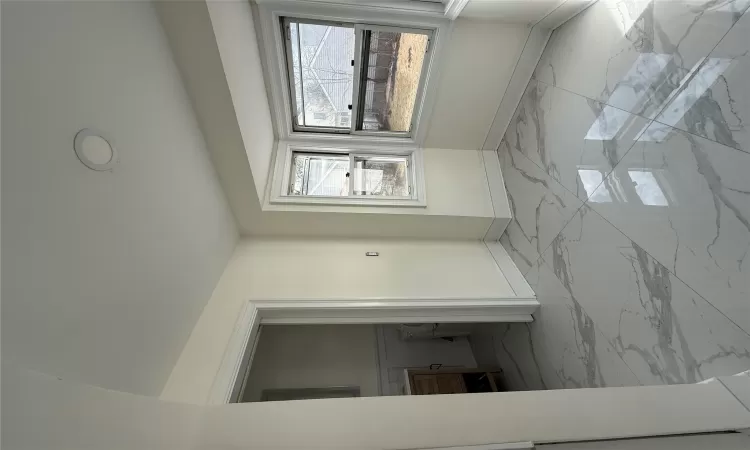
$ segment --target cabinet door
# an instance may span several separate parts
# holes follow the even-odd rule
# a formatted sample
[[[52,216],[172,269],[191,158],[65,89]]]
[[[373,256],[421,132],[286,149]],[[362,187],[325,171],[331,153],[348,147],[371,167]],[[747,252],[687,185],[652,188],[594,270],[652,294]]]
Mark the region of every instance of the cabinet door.
[[[440,374],[435,376],[440,394],[449,394],[466,393],[467,391],[462,374]]]
[[[413,394],[418,395],[427,395],[440,394],[439,390],[436,375],[412,375],[412,390]]]

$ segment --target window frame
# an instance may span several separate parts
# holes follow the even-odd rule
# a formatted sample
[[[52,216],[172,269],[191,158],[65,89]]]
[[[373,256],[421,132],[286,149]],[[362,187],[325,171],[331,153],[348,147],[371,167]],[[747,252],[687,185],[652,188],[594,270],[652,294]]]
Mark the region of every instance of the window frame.
[[[365,24],[357,24],[355,28],[354,80],[353,84],[356,89],[353,93],[352,114],[350,133],[356,135],[410,138],[417,124],[418,108],[423,101],[423,94],[427,76],[426,76],[433,53],[432,42],[434,34],[432,30],[409,27],[402,27]],[[364,56],[362,52],[364,31],[379,31],[427,35],[428,41],[416,95],[414,107],[410,123],[410,130],[404,132],[356,130],[360,120],[360,101],[366,90],[366,86],[362,85],[362,75],[364,68]]]
[[[257,23],[261,30],[259,42],[264,63],[263,68],[275,132],[279,140],[318,142],[326,144],[349,142],[355,145],[423,145],[438,90],[438,64],[443,58],[447,41],[452,30],[453,22],[447,18],[415,13],[374,10],[357,5],[336,5],[313,2],[302,3],[279,0],[271,2],[258,2],[256,12]],[[347,132],[322,132],[294,131],[291,102],[290,77],[287,69],[286,34],[281,20],[285,17],[304,22],[320,22],[367,27],[390,27],[409,32],[422,31],[432,33],[420,80],[421,90],[418,94],[412,118],[411,135],[403,133],[377,132],[351,133],[351,128],[357,124],[353,119]],[[355,39],[359,39],[361,46],[361,33],[355,33]],[[359,68],[355,67],[355,77]]]
[[[272,175],[269,203],[273,205],[295,204],[300,205],[374,206],[381,207],[426,207],[426,200],[423,169],[422,149],[411,147],[395,147],[383,148],[310,145],[300,143],[283,141],[278,144],[276,151],[276,158]],[[404,157],[408,159],[408,176],[410,192],[409,197],[359,195],[353,195],[353,177],[350,182],[349,196],[316,196],[294,195],[289,194],[289,188],[291,180],[292,158],[294,153],[311,154],[318,153],[348,155],[350,163],[350,174],[354,159],[358,157],[382,157],[393,156]]]
[[[386,26],[382,25],[308,19],[289,16],[280,17],[280,23],[284,40],[284,57],[286,64],[286,78],[289,91],[290,126],[294,132],[305,132],[388,137],[410,138],[416,126],[418,112],[418,106],[422,103],[427,70],[432,56],[432,50],[433,30],[410,27]],[[349,129],[341,127],[329,127],[301,125],[297,123],[295,112],[299,110],[294,79],[293,48],[289,28],[292,23],[331,26],[354,29],[354,44],[351,116]],[[365,68],[363,49],[364,45],[363,38],[366,31],[374,31],[391,32],[407,34],[418,34],[427,36],[427,46],[418,84],[409,130],[405,131],[379,131],[357,130],[358,126],[362,118],[361,99],[366,91],[366,87],[362,82],[362,75]]]

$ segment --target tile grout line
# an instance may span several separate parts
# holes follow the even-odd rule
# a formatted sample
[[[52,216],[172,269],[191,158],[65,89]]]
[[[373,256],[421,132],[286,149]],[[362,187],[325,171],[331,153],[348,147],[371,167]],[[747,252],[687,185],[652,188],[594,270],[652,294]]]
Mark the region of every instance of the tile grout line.
[[[526,280],[526,276],[533,267],[541,262],[552,274],[557,280],[563,288],[567,291],[564,285],[555,272],[544,257],[544,253],[549,249],[557,238],[572,221],[579,212],[585,207],[592,212],[596,213],[592,208],[587,205],[588,199],[582,202],[581,206],[577,208],[570,218],[562,227],[552,240],[549,245],[544,248],[529,269],[522,273],[522,275]],[[601,329],[595,321],[594,324],[597,332],[605,339],[606,343],[614,352],[627,368],[640,385],[644,385],[643,381],[639,378],[613,345],[605,333]],[[573,193],[551,176],[542,168],[524,154],[519,152],[526,159],[541,170],[544,174],[548,176],[552,182],[556,183],[565,190],[572,194],[577,199],[581,201],[576,194]],[[579,305],[583,312],[590,318],[592,317],[586,310],[584,306],[579,303]],[[610,224],[614,228],[629,239],[628,237],[617,228]],[[572,299],[574,297],[572,293],[568,292]],[[643,127],[645,132],[647,127]],[[626,154],[630,151],[630,147],[626,153]],[[634,143],[631,147],[635,145],[635,140]]]
[[[741,327],[710,301],[698,292],[684,280],[670,270],[650,253],[645,247],[641,245],[600,214],[596,214],[607,222],[611,226],[632,242],[638,245],[655,261],[659,262],[670,274],[679,280],[684,284],[693,292],[706,302],[734,325],[738,327],[742,332],[750,336],[750,332]],[[653,123],[656,122],[669,127],[674,130],[685,132],[683,130],[658,122],[654,119],[646,119],[645,117],[622,110],[633,115],[649,120],[638,135],[633,139],[633,143],[603,179],[601,183],[597,185],[597,189],[602,185],[607,178],[609,178],[616,168],[632,149],[637,144],[638,140]],[[540,166],[523,153],[519,152],[523,156],[542,171],[553,181],[580,200],[578,196],[569,189],[547,173],[546,169]],[[589,205],[589,195],[587,198],[566,223],[561,230],[555,237],[556,238],[568,225],[584,206],[596,213],[595,209]],[[552,88],[558,88],[574,95],[601,103],[602,102],[590,98],[547,83],[536,80],[538,82]],[[552,243],[551,243],[541,252],[540,258],[548,250]],[[723,146],[733,150],[738,150],[732,147]],[[613,107],[613,108],[621,110],[620,108]],[[700,137],[709,141],[712,140]],[[687,133],[693,136],[693,133]],[[716,143],[720,145],[724,144]]]
[[[730,32],[740,21],[744,15],[750,13],[750,5],[739,16],[737,20],[734,22],[732,24],[711,49],[711,50],[706,53],[706,55],[701,62],[698,69],[697,68],[696,73],[702,68],[706,61],[726,37]],[[656,112],[653,115],[653,120],[664,125],[676,128],[672,125],[665,124],[656,120],[664,111],[671,102],[671,100]]]
[[[709,300],[698,292],[690,285],[657,259],[643,246],[627,235],[621,230],[600,214],[595,211],[594,209],[589,207],[590,210],[595,213],[629,240],[637,245],[652,259],[658,263],[672,276],[684,284],[692,292],[709,305],[746,335],[750,337],[750,332],[747,331],[717,307]]]
[[[572,221],[582,208],[586,207],[594,213],[593,209],[587,206],[588,199],[586,202],[582,202],[581,206],[577,208],[568,221],[564,224],[559,232],[555,236],[548,246],[542,251],[530,266],[522,275],[527,282],[526,276],[530,270],[541,263],[546,269],[550,271],[555,278],[566,291],[565,287],[557,275],[554,270],[544,258],[544,254],[552,245],[556,239]],[[605,339],[606,344],[612,349],[616,356],[620,359],[640,385],[644,385],[643,381],[637,376],[633,370],[622,357],[619,351],[614,347],[605,333],[601,329],[595,321],[594,324],[595,328],[598,334]],[[556,183],[565,190],[568,189],[548,174],[545,170],[540,167],[523,153],[519,152],[521,156],[525,158],[549,177],[552,182]],[[590,318],[592,317],[586,310],[584,306],[579,304],[580,308]],[[580,201],[579,197],[571,192],[574,197]],[[572,293],[568,292],[572,299],[574,297]],[[618,232],[620,230],[615,227]]]
[[[586,311],[585,307],[576,301],[581,309],[592,321],[597,332],[604,338],[606,343],[614,352],[619,359],[620,359],[640,385],[645,386],[644,382],[640,379],[629,365],[624,359],[620,353],[613,345],[608,337],[599,326],[597,321],[594,321],[591,315]],[[552,267],[549,264],[542,253],[542,255],[536,260],[535,265],[541,260],[541,264],[545,266],[552,274],[561,286],[567,291],[563,283],[559,278]],[[559,236],[583,207],[587,205],[584,203],[576,212],[573,216],[565,225],[561,231],[557,234],[553,240]],[[571,292],[567,292],[571,297],[571,301],[575,297]],[[552,243],[544,250],[544,254],[547,251],[552,244]],[[587,207],[590,211],[596,213],[589,207]]]
[[[528,89],[532,81],[543,84],[549,87],[558,88],[569,93],[625,112],[634,116],[641,117],[647,121],[640,133],[633,139],[633,143],[602,180],[594,191],[600,187],[632,149],[636,144],[645,131],[655,123],[658,123],[669,127],[675,130],[684,132],[694,136],[708,140],[724,146],[730,149],[743,151],[712,140],[675,127],[656,120],[668,105],[668,103],[650,118],[618,108],[600,100],[592,99],[588,97],[561,87],[553,85],[537,79],[533,75],[526,87],[524,92]],[[638,244],[625,233],[596,211],[589,204],[590,194],[576,210],[555,236],[552,241],[538,256],[533,264],[522,274],[525,278],[528,273],[533,267],[541,262],[548,270],[551,270],[556,279],[562,284],[553,269],[549,267],[548,262],[544,259],[544,255],[554,242],[570,224],[576,215],[580,213],[582,208],[587,207],[587,209],[594,213],[632,242]],[[750,336],[750,334],[731,319],[719,309],[711,302],[697,292],[688,284],[678,276],[668,269],[655,258],[643,247],[641,247],[648,256],[660,264],[673,276],[679,280],[693,292],[744,333]],[[565,190],[572,194],[579,200],[581,200],[578,196],[548,173],[547,170],[541,167],[524,153],[519,151],[519,153],[561,187]],[[607,344],[612,348],[620,359],[630,371],[636,380],[643,385],[643,383],[609,341],[598,325],[595,323],[596,330],[607,340]],[[718,41],[709,53],[709,55],[714,51],[740,19],[738,19]],[[583,311],[590,317],[591,317],[582,305],[580,305]],[[518,106],[512,116],[513,118],[518,111]],[[742,14],[747,14],[750,8]]]
[[[749,151],[729,146],[710,138],[692,133],[688,130],[683,130],[672,125],[667,124],[658,120],[659,117],[669,105],[671,101],[667,102],[660,108],[648,117],[638,113],[631,112],[610,104],[605,101],[600,100],[589,97],[560,86],[536,79],[533,74],[531,79],[553,88],[557,88],[570,93],[611,107],[645,119],[650,122],[644,129],[649,127],[655,122],[687,133],[716,143],[732,149],[738,150],[745,153],[750,153]],[[706,61],[731,31],[742,19],[745,14],[750,14],[750,5],[727,30],[706,55],[700,64],[698,70],[704,65]]]
[[[587,212],[594,213],[630,241],[642,248],[647,255],[666,269],[668,273],[679,280],[700,298],[703,300],[744,333],[750,336],[750,334],[731,319],[708,300],[698,293],[689,285],[660,262],[648,251],[634,240],[596,211],[593,207],[589,206],[589,199],[587,198],[555,236],[552,241],[541,253],[532,265],[526,272],[521,274],[525,277],[526,275],[539,261],[550,269],[559,282],[562,283],[553,269],[549,267],[548,262],[544,259],[544,255],[554,242],[580,212],[584,207],[587,208]],[[612,348],[637,380],[642,384],[644,384],[622,357],[619,351],[612,346],[607,336],[595,322],[595,326],[597,330],[607,341],[608,345]],[[554,182],[580,200],[577,195],[573,193],[551,176],[542,168],[524,154],[519,152],[524,157],[540,169]],[[604,182],[630,151],[637,141],[635,138],[632,146],[627,150],[623,156],[603,180],[602,183]],[[583,305],[580,305],[583,311],[590,317]],[[649,127],[645,126],[641,134]],[[639,134],[636,139],[641,136]]]
[[[740,403],[744,408],[750,412],[750,406],[747,405],[739,399],[736,395],[720,378],[721,377],[716,377],[716,381],[717,381],[733,396],[736,401]]]

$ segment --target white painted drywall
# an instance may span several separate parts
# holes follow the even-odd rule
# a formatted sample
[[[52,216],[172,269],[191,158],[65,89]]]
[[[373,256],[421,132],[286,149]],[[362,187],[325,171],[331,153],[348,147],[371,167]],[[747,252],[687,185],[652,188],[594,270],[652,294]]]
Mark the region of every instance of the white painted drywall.
[[[2,214],[3,218],[2,355],[30,368],[100,386],[144,394],[158,395],[237,243],[237,229],[211,162],[165,37],[150,2],[2,2]],[[72,142],[77,131],[86,127],[99,129],[112,139],[121,159],[111,172],[93,172],[76,159]]]
[[[242,401],[260,401],[263,389],[321,388],[339,386],[359,387],[361,397],[379,396],[376,335],[374,325],[268,325],[262,327],[259,341],[253,360]]]
[[[183,79],[223,188],[243,234],[251,233],[261,212],[263,189],[258,190],[249,161],[249,154],[257,152],[262,155],[265,149],[254,147],[252,139],[248,148],[241,132],[213,28],[206,1],[160,1],[153,3],[169,41],[172,52]],[[261,138],[273,132],[270,128],[257,130]],[[255,104],[259,109],[268,107],[267,103],[259,102]],[[249,86],[255,86],[254,80],[250,79]],[[252,45],[247,52],[252,55]]]
[[[494,117],[528,34],[528,26],[460,18],[456,20],[444,59],[440,64],[440,76],[438,93],[424,147],[466,149],[480,149]]]
[[[274,134],[263,75],[259,50],[250,2],[246,1],[224,2],[216,2],[208,1],[207,5],[228,86],[230,90],[237,121],[245,147],[258,197],[262,201],[268,178],[274,147]]]
[[[720,384],[581,389],[506,393],[319,400],[259,403],[206,407],[179,404],[82,385],[21,369],[9,369],[3,362],[2,377],[2,448],[43,450],[111,448],[132,449],[301,448],[373,448],[386,449],[431,448],[525,441],[538,443],[693,433],[750,428],[750,413]],[[720,448],[712,440],[709,448]]]
[[[246,302],[251,300],[298,299],[366,299],[375,297],[398,298],[507,298],[515,295],[486,247],[481,241],[445,241],[334,239],[254,239],[241,242],[196,326],[162,393],[164,399],[202,404],[206,402],[236,322]],[[367,251],[381,252],[379,257],[365,257]]]
[[[623,438],[664,434],[675,434],[747,427],[750,423],[750,413],[721,386],[708,384],[615,388],[604,388],[452,395],[397,396],[388,397],[243,404],[213,408],[207,419],[203,441],[208,448],[241,448],[249,442],[258,448],[342,448],[423,449],[530,441],[536,443]]]
[[[206,420],[205,415],[206,409],[193,405],[164,402],[154,398],[103,389],[19,367],[8,363],[4,360],[2,364],[2,419],[3,431],[0,444],[3,449],[31,450],[76,449],[164,450],[168,449],[193,450],[200,439],[201,426]]]

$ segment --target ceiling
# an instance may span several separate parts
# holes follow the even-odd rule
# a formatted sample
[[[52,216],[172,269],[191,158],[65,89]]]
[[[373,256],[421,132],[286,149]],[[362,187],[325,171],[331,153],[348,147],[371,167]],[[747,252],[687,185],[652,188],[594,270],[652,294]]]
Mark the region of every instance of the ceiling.
[[[483,19],[516,23],[533,24],[540,20],[563,3],[565,3],[565,0],[470,0],[460,14],[461,18]]]

